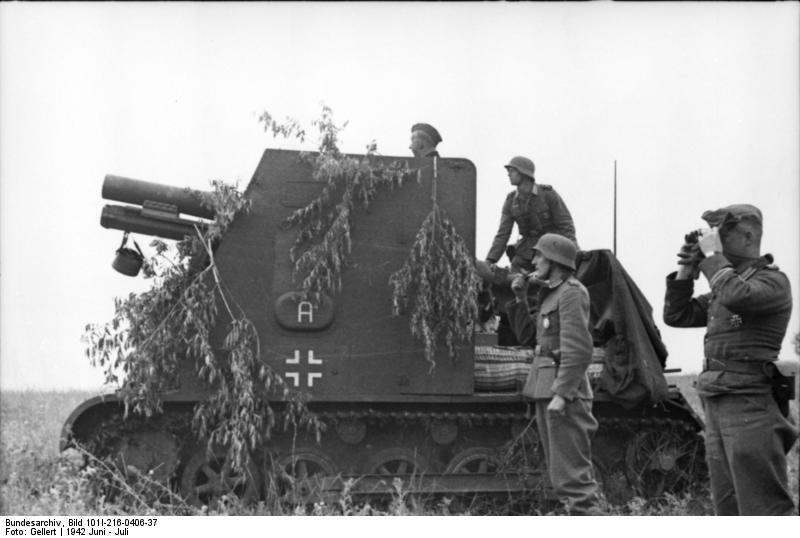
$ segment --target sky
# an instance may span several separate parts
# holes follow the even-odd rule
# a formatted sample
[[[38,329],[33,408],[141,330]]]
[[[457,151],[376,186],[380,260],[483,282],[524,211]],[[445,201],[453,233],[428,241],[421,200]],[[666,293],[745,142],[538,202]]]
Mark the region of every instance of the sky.
[[[434,124],[442,135],[441,154],[469,159],[477,166],[477,257],[483,259],[496,232],[503,200],[511,188],[502,165],[516,154],[534,159],[539,183],[553,184],[571,210],[582,249],[611,248],[613,241],[613,172],[616,159],[619,185],[618,257],[650,301],[669,352],[668,367],[698,372],[702,357],[702,329],[670,329],[661,322],[665,275],[673,270],[684,232],[703,226],[701,212],[733,203],[753,203],[765,213],[762,252],[771,252],[793,284],[794,309],[781,358],[795,358],[791,338],[798,332],[800,160],[800,63],[797,3],[618,4],[604,2],[569,4],[127,4],[0,4],[0,389],[99,389],[103,376],[87,362],[80,339],[86,324],[110,320],[114,297],[146,289],[148,282],[119,275],[109,268],[122,233],[99,227],[102,180],[109,173],[179,186],[207,187],[211,178],[247,185],[265,148],[313,149],[313,140],[302,146],[270,138],[256,120],[262,111],[311,123],[324,101],[347,126],[341,139],[344,151],[359,152],[374,138],[382,154],[407,156],[410,125],[422,121]]]

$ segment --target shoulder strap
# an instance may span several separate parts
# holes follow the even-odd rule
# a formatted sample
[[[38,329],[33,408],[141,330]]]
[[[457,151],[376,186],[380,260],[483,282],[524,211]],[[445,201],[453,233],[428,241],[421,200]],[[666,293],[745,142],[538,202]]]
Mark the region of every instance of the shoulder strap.
[[[755,264],[749,267],[738,276],[743,280],[748,280],[760,270],[765,268],[777,270],[777,266],[772,265],[773,257],[769,254],[759,258]]]

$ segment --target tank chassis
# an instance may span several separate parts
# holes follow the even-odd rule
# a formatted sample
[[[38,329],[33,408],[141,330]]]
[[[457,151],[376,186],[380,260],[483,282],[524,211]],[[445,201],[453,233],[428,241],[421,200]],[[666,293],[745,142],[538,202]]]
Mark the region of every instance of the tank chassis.
[[[299,160],[297,152],[267,149],[245,193],[254,206],[249,214],[237,216],[213,255],[237,299],[259,331],[265,361],[295,389],[309,395],[308,407],[326,426],[319,439],[308,431],[277,431],[244,472],[234,470],[221,452],[208,452],[204,440],[196,438],[190,427],[193,406],[208,396],[187,364],[178,387],[162,396],[163,414],[123,419],[123,405],[116,393],[87,400],[73,411],[63,427],[61,448],[81,442],[99,457],[110,458],[171,484],[190,502],[204,504],[231,492],[248,499],[263,497],[267,491],[277,492],[285,502],[303,503],[347,491],[355,495],[388,495],[396,490],[400,478],[403,492],[448,494],[489,493],[504,495],[536,492],[546,499],[549,495],[544,463],[530,407],[516,390],[484,392],[475,389],[475,358],[492,343],[487,335],[476,335],[474,344],[461,346],[457,361],[442,354],[430,372],[421,347],[411,336],[406,317],[392,318],[388,276],[401,265],[422,219],[430,208],[431,158],[414,161],[421,175],[386,196],[377,197],[352,231],[352,250],[340,293],[312,305],[305,301],[293,280],[288,252],[295,237],[280,225],[287,216],[319,194],[322,184],[310,179],[310,165]],[[622,500],[631,494],[654,496],[688,487],[696,481],[702,461],[700,437],[702,422],[677,388],[670,385],[668,396],[658,402],[645,401],[631,408],[598,392],[593,409],[601,425],[594,442],[595,468],[609,498]],[[214,218],[203,208],[197,208],[184,190],[107,175],[102,196],[133,205],[104,207],[101,222],[103,227],[179,240],[201,221],[186,218],[183,214],[202,219]],[[438,191],[441,204],[473,252],[475,237],[475,167],[468,159],[438,159]],[[383,157],[388,162],[403,158]]]

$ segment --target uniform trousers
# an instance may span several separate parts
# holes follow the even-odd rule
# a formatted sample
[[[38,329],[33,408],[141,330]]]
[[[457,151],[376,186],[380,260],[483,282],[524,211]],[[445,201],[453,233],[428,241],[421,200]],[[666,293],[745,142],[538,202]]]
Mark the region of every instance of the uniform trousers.
[[[771,394],[721,394],[702,398],[706,419],[705,441],[706,457],[709,469],[712,498],[716,515],[793,515],[795,510],[788,486],[786,455],[798,437],[798,429],[781,414]]]
[[[550,482],[557,498],[564,502],[569,512],[576,515],[597,514],[598,486],[595,480],[591,456],[591,439],[599,426],[591,411],[593,401],[577,398],[567,403],[563,416],[546,411],[550,400],[539,400],[535,401],[537,427],[543,445]]]

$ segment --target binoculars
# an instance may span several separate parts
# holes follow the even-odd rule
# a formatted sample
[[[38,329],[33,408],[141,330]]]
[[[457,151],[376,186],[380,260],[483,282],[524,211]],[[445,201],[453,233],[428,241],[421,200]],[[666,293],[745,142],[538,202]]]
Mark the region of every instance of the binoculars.
[[[707,234],[711,232],[711,228],[704,228],[702,229],[697,229],[685,234],[685,242],[689,244],[694,244],[698,243],[700,238]]]

